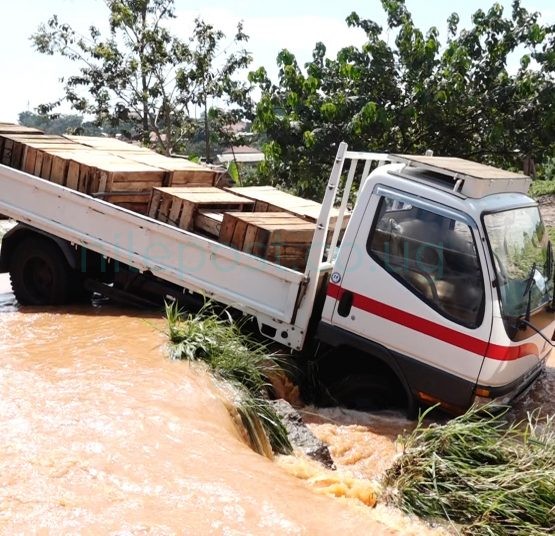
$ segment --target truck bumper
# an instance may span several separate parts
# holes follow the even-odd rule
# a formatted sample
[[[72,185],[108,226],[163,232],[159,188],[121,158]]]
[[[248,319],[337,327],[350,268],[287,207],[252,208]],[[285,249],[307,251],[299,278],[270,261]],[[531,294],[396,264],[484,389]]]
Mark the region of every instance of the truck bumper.
[[[512,382],[503,386],[485,386],[477,385],[475,391],[475,404],[480,405],[488,404],[501,405],[507,405],[524,395],[530,389],[533,384],[545,370],[545,360],[538,363],[539,364]]]

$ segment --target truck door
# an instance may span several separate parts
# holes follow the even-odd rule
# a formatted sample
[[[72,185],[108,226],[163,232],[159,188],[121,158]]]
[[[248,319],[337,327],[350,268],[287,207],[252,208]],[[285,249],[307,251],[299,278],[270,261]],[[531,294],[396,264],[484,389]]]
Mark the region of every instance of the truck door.
[[[474,222],[467,216],[442,205],[432,203],[380,185],[371,196],[351,247],[343,247],[329,285],[325,312],[331,312],[331,329],[356,337],[360,344],[361,337],[390,350],[415,395],[427,402],[441,401],[456,408],[462,408],[470,403],[490,337],[492,323],[491,285],[486,285],[482,267],[486,266],[483,248]]]

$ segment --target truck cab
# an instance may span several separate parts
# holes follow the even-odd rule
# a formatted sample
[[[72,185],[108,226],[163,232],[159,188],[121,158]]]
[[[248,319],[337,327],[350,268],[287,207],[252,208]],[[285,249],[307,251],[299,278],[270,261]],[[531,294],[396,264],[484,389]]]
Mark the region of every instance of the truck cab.
[[[553,257],[550,242],[536,202],[526,195],[531,180],[524,176],[455,158],[409,157],[397,155],[392,158],[396,163],[379,167],[365,179],[331,274],[318,332],[321,339],[336,350],[335,359],[348,361],[354,351],[358,357],[353,362],[359,376],[363,368],[364,354],[385,363],[407,390],[407,396],[427,404],[436,403],[453,412],[462,412],[476,401],[495,399],[506,403],[523,391],[541,372],[549,355],[554,328],[553,301]],[[339,388],[344,391],[348,383],[365,388],[348,375]]]

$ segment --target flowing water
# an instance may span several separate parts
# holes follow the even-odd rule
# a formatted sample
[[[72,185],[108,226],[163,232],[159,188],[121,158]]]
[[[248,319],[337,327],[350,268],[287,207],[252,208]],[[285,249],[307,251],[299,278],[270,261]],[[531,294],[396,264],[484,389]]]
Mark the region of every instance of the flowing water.
[[[225,535],[430,534],[442,533],[381,504],[371,509],[371,485],[365,480],[379,475],[395,456],[395,437],[412,424],[395,412],[372,415],[338,409],[304,409],[304,416],[315,433],[328,443],[340,472],[326,471],[315,463],[293,456],[271,461],[249,450],[224,393],[204,372],[184,363],[166,359],[162,318],[108,306],[41,310],[17,307],[6,276],[0,274],[0,534],[112,534],[116,535],[217,534]],[[552,374],[536,387],[525,409],[549,403],[553,412],[555,378]]]

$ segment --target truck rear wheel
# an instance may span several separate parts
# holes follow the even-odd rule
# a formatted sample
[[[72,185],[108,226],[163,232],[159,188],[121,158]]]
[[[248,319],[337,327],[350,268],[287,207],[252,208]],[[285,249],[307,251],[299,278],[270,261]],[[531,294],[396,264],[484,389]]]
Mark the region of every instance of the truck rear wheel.
[[[13,292],[21,305],[59,305],[68,303],[71,299],[71,292],[73,277],[73,273],[65,258],[57,245],[45,238],[37,236],[28,236],[19,243],[10,256],[9,269]]]

